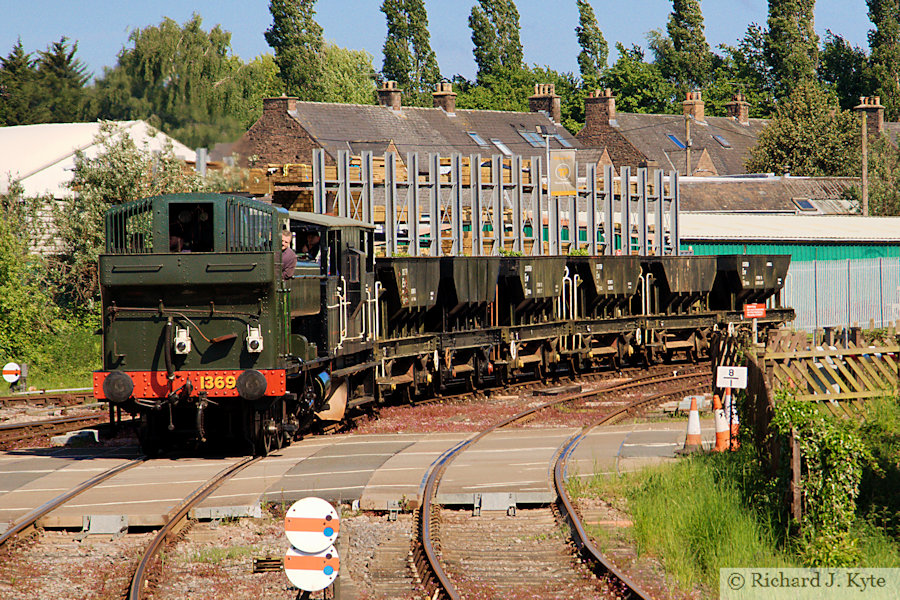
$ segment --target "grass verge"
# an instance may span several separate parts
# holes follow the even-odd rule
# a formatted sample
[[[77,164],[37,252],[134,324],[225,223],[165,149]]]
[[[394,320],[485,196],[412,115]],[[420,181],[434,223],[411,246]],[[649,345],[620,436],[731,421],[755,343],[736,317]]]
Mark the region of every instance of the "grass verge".
[[[625,542],[632,546],[639,556],[651,556],[661,561],[668,577],[682,590],[697,591],[704,597],[718,597],[719,569],[727,567],[805,567],[798,545],[787,533],[786,523],[780,520],[778,508],[772,501],[771,483],[756,467],[753,452],[746,447],[737,453],[696,455],[679,461],[620,476],[599,474],[591,478],[570,478],[568,488],[571,496],[600,498],[627,514],[634,524],[632,528],[613,531],[594,530],[595,538],[601,545]],[[860,567],[900,567],[900,545],[890,530],[879,526],[870,518],[859,517],[852,528],[860,547]]]

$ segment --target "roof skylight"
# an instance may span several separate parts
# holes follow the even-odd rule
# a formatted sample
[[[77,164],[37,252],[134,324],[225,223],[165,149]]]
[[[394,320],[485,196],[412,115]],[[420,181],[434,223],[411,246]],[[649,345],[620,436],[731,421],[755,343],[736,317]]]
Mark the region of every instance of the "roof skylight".
[[[669,134],[667,136],[669,140],[671,140],[678,148],[683,150],[686,149],[686,145],[678,139],[675,135]]]
[[[505,156],[510,156],[513,154],[509,148],[499,139],[495,138],[492,138],[491,141]]]
[[[473,141],[474,141],[480,146],[488,146],[488,143],[477,133],[473,131],[469,131],[467,132]]]
[[[725,148],[732,148],[731,144],[722,136],[720,135],[713,135],[712,137],[722,146]]]

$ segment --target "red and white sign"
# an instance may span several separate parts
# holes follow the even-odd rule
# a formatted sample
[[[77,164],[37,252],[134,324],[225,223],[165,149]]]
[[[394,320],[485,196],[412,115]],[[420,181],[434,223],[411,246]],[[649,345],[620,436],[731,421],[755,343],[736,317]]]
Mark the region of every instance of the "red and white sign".
[[[284,571],[290,582],[301,590],[311,592],[323,590],[334,582],[339,572],[339,557],[334,546],[330,546],[324,550],[316,553],[305,553],[293,547],[288,548],[284,557]]]
[[[10,362],[3,366],[2,372],[2,376],[5,381],[9,383],[14,383],[19,380],[21,374],[21,370],[18,364]]]
[[[766,305],[761,303],[754,304],[744,304],[744,317],[747,319],[754,319],[765,318],[766,314]]]
[[[339,517],[333,506],[325,500],[315,497],[306,497],[294,503],[288,510],[285,516],[285,532],[289,541],[295,548],[304,553],[319,553],[332,546],[336,539],[339,532]]]

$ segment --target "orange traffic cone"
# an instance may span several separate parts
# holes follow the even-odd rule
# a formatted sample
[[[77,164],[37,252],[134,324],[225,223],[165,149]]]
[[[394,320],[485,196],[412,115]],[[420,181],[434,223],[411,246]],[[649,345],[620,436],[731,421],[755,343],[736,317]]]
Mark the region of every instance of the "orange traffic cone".
[[[724,413],[730,424],[730,446],[731,450],[737,450],[740,446],[738,437],[740,424],[736,404],[734,403],[730,388],[726,388],[724,399]]]
[[[699,414],[696,398],[692,396],[688,422],[686,439],[682,453],[688,453],[697,451],[701,449],[701,434]]]
[[[714,395],[713,400],[713,408],[715,424],[715,445],[713,450],[716,452],[722,452],[727,451],[729,447],[730,435],[729,424],[718,395]]]

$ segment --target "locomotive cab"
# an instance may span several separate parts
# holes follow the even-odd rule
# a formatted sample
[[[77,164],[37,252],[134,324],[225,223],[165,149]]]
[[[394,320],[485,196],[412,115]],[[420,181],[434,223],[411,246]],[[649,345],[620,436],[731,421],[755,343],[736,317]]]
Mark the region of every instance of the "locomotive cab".
[[[106,251],[98,258],[103,310],[103,369],[94,374],[95,398],[141,417],[141,443],[148,455],[166,447],[201,444],[211,441],[239,440],[247,445],[227,446],[264,454],[288,441],[292,434],[318,419],[340,419],[352,390],[347,384],[356,372],[339,372],[349,364],[368,363],[364,354],[369,349],[365,293],[372,294],[371,243],[370,227],[343,219],[290,212],[262,201],[214,194],[174,194],[140,200],[111,208],[106,215]],[[288,229],[305,243],[322,240],[317,255],[305,247],[289,280],[282,275],[281,233]]]

